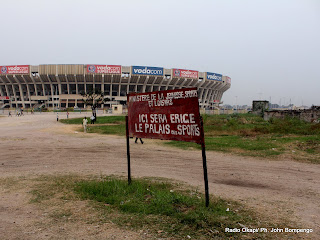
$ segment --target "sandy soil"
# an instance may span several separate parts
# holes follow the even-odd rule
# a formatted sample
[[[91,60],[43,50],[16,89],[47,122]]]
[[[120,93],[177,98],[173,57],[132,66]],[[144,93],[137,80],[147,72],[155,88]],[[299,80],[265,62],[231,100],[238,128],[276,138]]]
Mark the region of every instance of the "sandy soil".
[[[126,175],[126,143],[124,137],[78,133],[74,127],[56,122],[56,115],[52,113],[37,113],[33,115],[28,115],[21,117],[0,117],[0,179],[30,178],[44,174],[67,174],[72,173],[81,174]],[[319,165],[279,160],[269,160],[237,156],[214,152],[207,152],[209,187],[210,193],[222,197],[240,201],[250,208],[275,219],[288,218],[295,222],[295,228],[313,228],[314,234],[296,236],[320,239],[320,169]],[[78,239],[82,237],[86,239],[143,239],[147,237],[140,233],[121,230],[112,224],[108,224],[95,235],[77,225],[67,227],[60,236],[56,228],[38,229],[35,223],[42,219],[47,218],[43,211],[29,202],[30,196],[27,186],[10,191],[3,187],[0,190],[0,233],[1,239]],[[144,144],[135,144],[131,139],[131,146],[132,173],[133,177],[151,176],[169,178],[185,182],[203,189],[203,179],[201,151],[185,151],[164,146],[157,141],[146,139]],[[74,113],[70,117],[84,116],[85,114]]]

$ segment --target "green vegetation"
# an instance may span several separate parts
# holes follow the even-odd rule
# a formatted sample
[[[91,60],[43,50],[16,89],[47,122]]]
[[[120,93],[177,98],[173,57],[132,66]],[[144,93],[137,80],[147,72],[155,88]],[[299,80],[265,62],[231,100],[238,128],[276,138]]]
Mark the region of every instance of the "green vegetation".
[[[99,117],[98,115],[96,123],[94,124],[125,124],[125,116],[103,116]],[[61,122],[67,124],[82,124],[82,122],[83,118],[73,118],[69,119],[64,119],[58,120]],[[90,123],[90,116],[87,117],[87,118]]]
[[[264,120],[259,116],[248,114],[236,114],[232,115],[203,115],[206,145],[206,149],[215,151],[230,152],[237,154],[272,158],[284,155],[290,159],[315,163],[320,163],[320,123],[309,123],[293,118]],[[107,134],[125,135],[125,116],[111,116],[109,117],[99,117],[96,125],[90,125],[88,132],[94,133]],[[168,145],[185,149],[200,149],[199,145],[192,143],[172,141],[163,142]],[[62,122],[72,124],[82,124],[82,119],[71,119],[67,120],[59,120]]]
[[[202,194],[197,191],[185,190],[178,186],[165,181],[157,182],[144,179],[134,179],[131,185],[128,185],[127,181],[115,178],[108,178],[101,180],[82,181],[76,184],[75,191],[84,199],[89,199],[97,201],[105,205],[119,213],[118,218],[112,221],[122,226],[129,226],[135,229],[147,228],[151,230],[154,234],[158,234],[162,237],[186,238],[188,235],[194,239],[211,239],[214,237],[233,237],[240,238],[242,234],[236,233],[225,233],[225,227],[231,228],[235,226],[241,227],[239,223],[246,226],[257,227],[260,221],[256,218],[252,217],[252,213],[245,211],[239,204],[232,202],[228,202],[219,198],[211,198],[211,202],[208,208],[205,207],[205,202]],[[259,234],[260,238],[266,234]]]
[[[30,193],[32,196],[30,202],[44,209],[54,225],[62,225],[68,222],[75,223],[88,228],[110,222],[116,224],[123,229],[130,229],[143,235],[147,234],[148,238],[161,239],[260,239],[273,239],[280,236],[286,238],[291,235],[284,233],[278,234],[258,233],[231,233],[225,232],[225,228],[276,228],[290,227],[292,223],[288,221],[286,215],[275,219],[266,218],[263,214],[254,212],[240,203],[210,196],[210,205],[206,209],[203,194],[193,187],[179,183],[174,183],[162,178],[155,178],[133,179],[131,186],[123,178],[112,176],[105,177],[101,176],[89,176],[85,177],[77,175],[56,176],[51,175],[38,177],[32,180]]]

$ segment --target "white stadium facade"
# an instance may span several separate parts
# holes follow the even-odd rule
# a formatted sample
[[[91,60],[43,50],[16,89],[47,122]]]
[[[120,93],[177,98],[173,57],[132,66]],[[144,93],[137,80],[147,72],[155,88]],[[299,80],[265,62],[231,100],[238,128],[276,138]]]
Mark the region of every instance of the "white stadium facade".
[[[181,69],[167,69],[159,67],[137,66],[103,65],[83,64],[85,65],[76,64],[78,65],[26,65],[0,66],[1,70],[0,77],[0,108],[38,108],[43,107],[55,109],[73,107],[84,108],[81,93],[85,92],[91,89],[97,89],[105,93],[106,102],[99,107],[104,108],[108,108],[113,105],[126,104],[126,95],[130,92],[147,92],[195,87],[198,89],[199,102],[200,108],[207,109],[212,109],[220,103],[223,93],[230,88],[231,84],[230,77],[215,73]]]

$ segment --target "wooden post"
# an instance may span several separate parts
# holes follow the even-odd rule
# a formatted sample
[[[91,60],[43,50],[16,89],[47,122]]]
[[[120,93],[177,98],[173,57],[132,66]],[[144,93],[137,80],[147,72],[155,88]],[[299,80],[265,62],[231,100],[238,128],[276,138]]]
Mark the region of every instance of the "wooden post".
[[[130,155],[129,140],[129,136],[128,121],[128,116],[126,116],[126,137],[127,153],[127,158],[128,174],[128,185],[132,184],[131,183],[131,172],[130,159]]]
[[[206,207],[210,206],[209,205],[209,188],[208,183],[207,166],[206,158],[205,145],[204,134],[203,119],[201,115],[200,118],[201,128],[201,132],[202,144],[201,142],[202,149],[203,167],[204,177],[205,189],[205,193]]]

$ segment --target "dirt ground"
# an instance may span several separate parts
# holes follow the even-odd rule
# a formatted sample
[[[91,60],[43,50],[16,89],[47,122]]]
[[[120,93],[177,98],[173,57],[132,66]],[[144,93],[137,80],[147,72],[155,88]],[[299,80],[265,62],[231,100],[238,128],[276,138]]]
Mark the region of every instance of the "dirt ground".
[[[74,126],[66,125],[57,122],[55,113],[37,113],[33,115],[26,115],[22,117],[0,117],[0,180],[9,184],[16,179],[30,179],[42,175],[60,175],[73,173],[83,175],[98,174],[105,175],[126,175],[126,142],[124,137],[78,133]],[[295,223],[294,228],[312,228],[314,232],[308,235],[297,234],[297,238],[302,237],[306,239],[320,239],[320,165],[301,163],[287,160],[269,160],[238,156],[215,152],[207,152],[207,158],[209,185],[210,193],[225,198],[239,201],[252,209],[277,220],[287,218]],[[38,223],[49,220],[44,210],[39,208],[34,204],[30,203],[30,187],[27,180],[26,185],[9,191],[5,184],[0,185],[0,239],[146,239],[145,233],[123,230],[110,223],[98,227],[99,231],[90,225],[82,226],[76,223],[63,226],[57,226],[51,225],[46,228],[39,227]],[[201,151],[186,151],[164,146],[157,141],[145,139],[145,144],[136,144],[131,140],[131,153],[132,177],[150,176],[174,179],[203,189],[203,175]],[[85,116],[85,113],[72,113],[70,117]],[[60,118],[65,118],[64,114],[60,114]]]

